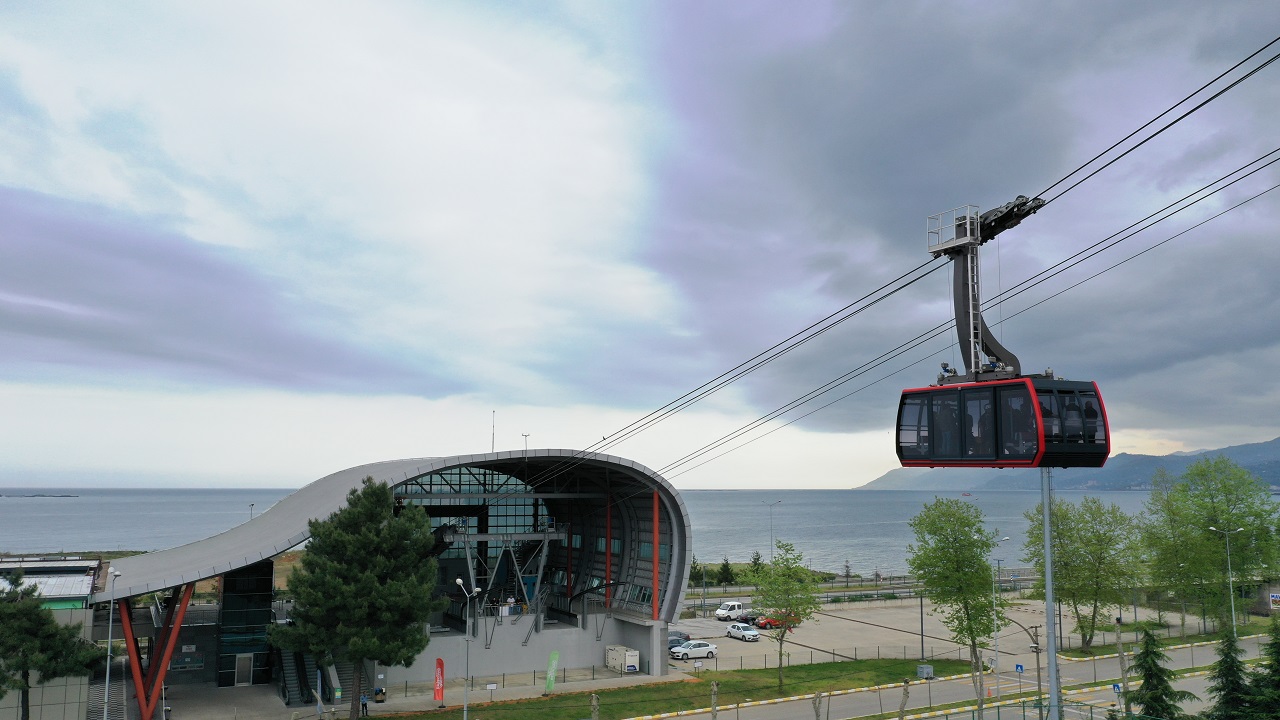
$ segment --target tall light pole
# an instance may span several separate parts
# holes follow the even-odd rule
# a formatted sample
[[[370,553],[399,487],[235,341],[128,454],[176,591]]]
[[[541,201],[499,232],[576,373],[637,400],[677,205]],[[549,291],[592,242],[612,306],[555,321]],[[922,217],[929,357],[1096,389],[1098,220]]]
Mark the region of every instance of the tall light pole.
[[[997,700],[1001,698],[1001,690],[999,676],[999,623],[998,588],[1001,559],[996,559],[995,573],[993,577],[993,648],[995,659],[994,676]],[[1010,539],[1008,535],[996,541],[996,545]]]
[[[1243,527],[1228,531],[1218,529],[1210,525],[1209,530],[1223,534],[1226,541],[1226,548],[1230,603],[1233,637],[1238,639],[1234,606],[1234,594],[1230,552],[1230,544],[1229,540],[1230,534],[1237,533],[1243,531]]]
[[[480,591],[479,587],[468,591],[460,576],[455,581],[463,592],[466,605],[465,614],[465,641],[466,645],[464,675],[464,693],[463,720],[467,720],[468,716],[470,675],[469,668],[469,661],[471,638],[471,601]]]
[[[1036,705],[1039,709],[1038,716],[1040,720],[1044,720],[1044,709],[1042,700],[1043,690],[1041,678],[1041,662],[1040,655],[1041,651],[1038,632],[1040,625],[1035,625],[1028,627],[1023,625],[1011,616],[1010,621],[1025,631],[1031,641],[1029,648],[1035,655],[1036,659],[1037,683]]]
[[[111,578],[111,599],[108,603],[108,612],[109,624],[107,661],[103,705],[103,720],[107,720],[110,701],[110,691],[113,637],[113,610],[115,581],[122,574],[112,567],[108,567],[108,573]]]
[[[771,503],[766,501],[760,501],[769,507],[770,529],[770,541],[771,563],[774,561],[774,546],[773,523],[773,507],[782,502],[780,499]]]
[[[254,515],[254,503],[249,503],[249,519],[252,520]]]

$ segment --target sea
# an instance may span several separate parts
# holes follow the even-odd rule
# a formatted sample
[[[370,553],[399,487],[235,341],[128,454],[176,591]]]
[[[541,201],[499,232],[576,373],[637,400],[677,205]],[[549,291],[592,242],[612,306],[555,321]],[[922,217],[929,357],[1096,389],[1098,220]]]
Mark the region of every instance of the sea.
[[[862,576],[905,574],[908,545],[915,540],[908,522],[936,497],[949,497],[971,502],[983,512],[988,529],[1011,539],[999,544],[991,557],[1007,567],[1025,566],[1023,546],[1030,526],[1023,514],[1037,507],[1041,493],[1032,491],[940,491],[843,489],[839,490],[686,490],[681,492],[691,520],[694,554],[700,562],[714,567],[724,559],[747,563],[756,551],[767,561],[774,539],[791,543],[811,569],[843,574],[845,567]],[[159,550],[190,543],[225,531],[268,509],[293,490],[285,489],[58,489],[0,488],[0,552],[26,555],[116,550]],[[1136,517],[1150,493],[1139,491],[1078,492],[1056,491],[1057,497],[1074,502],[1090,494]]]

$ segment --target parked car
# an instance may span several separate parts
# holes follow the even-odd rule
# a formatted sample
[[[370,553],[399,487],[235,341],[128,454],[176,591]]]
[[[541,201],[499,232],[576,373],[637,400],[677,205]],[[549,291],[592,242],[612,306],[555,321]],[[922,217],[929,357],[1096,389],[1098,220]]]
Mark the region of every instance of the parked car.
[[[696,640],[690,640],[678,646],[670,648],[669,652],[673,658],[683,660],[700,657],[714,658],[717,650],[717,646],[708,642]]]
[[[681,638],[681,643],[691,639],[691,636],[686,632],[681,631],[677,630],[669,630],[668,634],[669,638],[676,637]]]
[[[669,650],[672,648],[679,646],[688,641],[687,640],[674,635],[668,636],[668,646]]]
[[[737,622],[755,626],[760,614],[751,611],[745,611],[736,618]]]
[[[715,614],[716,619],[721,620],[725,620],[736,619],[744,610],[742,603],[735,601],[725,601],[720,607],[716,609]]]
[[[768,616],[760,616],[755,623],[756,627],[763,629],[773,629],[782,627],[783,623],[780,619]],[[793,628],[800,623],[796,622],[789,622],[788,624],[789,628]]]
[[[741,623],[734,623],[727,626],[727,636],[745,641],[758,641],[760,637],[758,631],[749,624]]]

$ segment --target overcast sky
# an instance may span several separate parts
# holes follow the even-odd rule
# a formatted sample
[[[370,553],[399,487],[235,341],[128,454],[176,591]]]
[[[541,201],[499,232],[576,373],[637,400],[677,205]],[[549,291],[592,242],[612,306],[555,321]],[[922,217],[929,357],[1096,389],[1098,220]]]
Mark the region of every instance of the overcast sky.
[[[585,448],[927,260],[926,216],[968,203],[984,210],[1042,190],[1276,37],[1280,8],[1275,2],[723,2],[685,3],[17,3],[0,8],[0,486],[300,486],[334,471],[377,460],[531,448]],[[1025,369],[1100,382],[1118,452],[1164,453],[1268,440],[1280,435],[1280,189],[1172,240],[1177,233],[1280,183],[1280,163],[986,313]],[[983,247],[983,296],[993,296],[1279,146],[1280,64],[1276,62]],[[961,362],[951,334],[879,366],[799,412],[850,396],[709,463],[712,454],[667,474],[679,488],[860,486],[896,466],[891,431],[899,390],[931,383],[941,361]],[[951,318],[949,272],[939,271],[730,387],[607,451],[657,470]],[[1065,287],[1166,239],[1170,242],[1068,292]]]

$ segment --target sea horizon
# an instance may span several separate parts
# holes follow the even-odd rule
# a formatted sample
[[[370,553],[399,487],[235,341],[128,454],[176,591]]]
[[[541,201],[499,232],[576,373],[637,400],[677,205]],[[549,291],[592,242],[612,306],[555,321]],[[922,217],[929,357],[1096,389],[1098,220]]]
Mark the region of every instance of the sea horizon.
[[[1038,505],[1040,492],[1025,490],[865,490],[847,489],[680,489],[692,528],[692,549],[699,562],[714,568],[726,557],[732,562],[748,562],[755,552],[768,559],[773,542],[780,539],[794,545],[810,568],[840,574],[847,564],[857,574],[905,574],[907,545],[914,541],[909,520],[936,497],[953,497],[971,502],[983,511],[988,528],[1012,539],[998,546],[992,557],[1008,566],[1023,566],[1022,546],[1030,524],[1022,514]],[[63,552],[154,551],[187,544],[224,532],[265,511],[297,488],[98,488],[0,487],[0,552],[12,554],[51,554]],[[1098,492],[1054,491],[1056,496],[1075,501],[1088,494],[1114,503],[1132,516],[1150,492],[1127,490]]]

